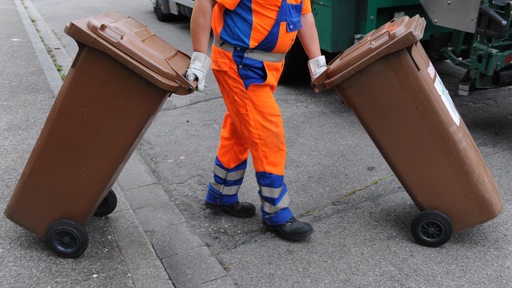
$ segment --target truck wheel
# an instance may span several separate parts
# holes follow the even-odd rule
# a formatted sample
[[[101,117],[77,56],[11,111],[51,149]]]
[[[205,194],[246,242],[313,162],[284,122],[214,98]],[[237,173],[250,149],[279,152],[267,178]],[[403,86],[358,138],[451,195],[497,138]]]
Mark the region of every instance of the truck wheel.
[[[158,20],[162,22],[169,22],[175,19],[176,17],[175,15],[171,13],[167,13],[162,9],[163,7],[162,0],[156,0],[153,2],[153,6],[154,12]]]
[[[88,236],[83,227],[75,221],[69,220],[58,220],[51,224],[46,232],[45,239],[47,244],[55,253],[61,257],[70,258],[75,258],[79,256],[87,249],[88,243]]]
[[[99,217],[103,217],[108,215],[112,213],[115,209],[117,205],[117,197],[113,190],[110,190],[102,201],[99,205],[94,214],[94,216]]]
[[[431,210],[433,211],[423,211],[412,220],[411,227],[411,232],[415,240],[421,245],[431,247],[438,247],[450,240],[452,232],[452,226],[451,221],[448,216],[441,212]]]

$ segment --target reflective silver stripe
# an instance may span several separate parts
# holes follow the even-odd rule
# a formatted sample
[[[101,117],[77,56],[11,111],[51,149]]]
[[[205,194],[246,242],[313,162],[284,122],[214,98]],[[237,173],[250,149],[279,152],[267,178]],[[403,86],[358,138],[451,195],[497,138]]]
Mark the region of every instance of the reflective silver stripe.
[[[213,171],[214,174],[223,179],[226,179],[226,177],[228,173],[227,171],[216,165],[215,164]]]
[[[245,57],[266,62],[281,62],[285,60],[286,53],[278,53],[266,52],[259,50],[251,49],[247,49],[244,54],[244,58]],[[236,47],[226,42],[221,41],[218,37],[214,37],[214,42],[213,40],[214,45],[223,50],[232,53],[236,49],[241,49],[243,48]]]
[[[227,186],[223,185],[213,182],[209,183],[218,191],[223,195],[234,195],[238,193],[240,189],[240,187],[239,185],[235,186]]]
[[[214,174],[223,179],[230,181],[238,180],[244,177],[245,173],[245,169],[229,172],[216,165],[215,164],[213,171]]]
[[[282,190],[282,187],[278,188],[272,188],[260,186],[260,189],[262,196],[274,198],[278,198],[281,194]]]
[[[276,213],[278,211],[284,208],[285,208],[289,207],[290,201],[288,193],[281,199],[277,206],[275,206],[262,200],[261,199],[262,206],[264,211],[270,214]]]

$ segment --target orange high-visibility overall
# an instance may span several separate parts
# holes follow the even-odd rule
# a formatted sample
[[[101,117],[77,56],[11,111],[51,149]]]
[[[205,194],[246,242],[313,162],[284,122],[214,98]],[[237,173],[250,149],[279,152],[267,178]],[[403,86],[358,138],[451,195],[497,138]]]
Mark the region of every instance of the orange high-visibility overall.
[[[290,49],[301,26],[300,19],[302,14],[311,13],[310,0],[278,0],[274,1],[264,0],[218,0],[213,10],[212,26],[215,39],[212,49],[212,69],[223,97],[227,109],[223,122],[218,150],[214,168],[214,179],[209,185],[206,201],[217,204],[230,204],[238,201],[238,193],[244,178],[249,151],[251,154],[259,189],[263,219],[270,225],[279,225],[289,220],[294,215],[289,208],[289,197],[284,178],[286,154],[285,135],[281,113],[273,94],[283,69],[285,53]]]

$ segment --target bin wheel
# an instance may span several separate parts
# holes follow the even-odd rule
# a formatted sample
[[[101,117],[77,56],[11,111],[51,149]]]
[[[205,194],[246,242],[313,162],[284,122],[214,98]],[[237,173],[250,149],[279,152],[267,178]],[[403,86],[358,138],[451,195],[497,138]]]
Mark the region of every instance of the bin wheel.
[[[431,210],[433,211],[421,211],[413,220],[411,224],[411,232],[415,240],[421,245],[431,247],[438,247],[450,240],[452,233],[452,226],[451,221],[448,216],[441,212]]]
[[[99,205],[94,214],[94,216],[99,217],[103,217],[108,215],[112,213],[115,209],[117,205],[117,197],[113,190],[110,190],[102,201]]]
[[[59,220],[52,223],[46,231],[45,239],[48,246],[59,256],[67,258],[75,258],[81,255],[87,248],[89,240],[87,234],[82,226],[76,222],[71,220]]]

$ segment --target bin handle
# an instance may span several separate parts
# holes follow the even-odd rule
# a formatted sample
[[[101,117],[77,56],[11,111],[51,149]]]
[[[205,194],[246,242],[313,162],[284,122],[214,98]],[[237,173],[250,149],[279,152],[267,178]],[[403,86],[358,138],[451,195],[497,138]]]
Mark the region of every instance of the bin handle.
[[[166,62],[170,68],[177,76],[175,79],[182,87],[186,87],[187,92],[191,93],[196,90],[197,82],[196,80],[192,81],[192,83],[190,82],[182,75],[176,70],[170,62],[170,59],[174,58],[174,56],[180,51],[176,50],[176,52],[164,58]]]
[[[177,49],[169,49],[172,51],[167,51],[167,57],[159,53],[153,49],[148,49],[142,44],[148,39],[156,35],[141,23],[130,17],[119,19],[119,17],[111,19],[103,17],[94,17],[87,20],[87,25],[88,29],[101,38],[129,56],[134,60],[142,64],[148,69],[156,73],[160,76],[168,78],[171,77],[174,82],[184,88],[187,92],[192,93],[195,89],[195,85],[187,81],[181,73],[177,71],[171,63],[173,59],[183,53]],[[129,20],[134,21],[139,25],[126,25],[133,31],[126,31],[119,26],[118,22]],[[162,62],[162,57],[167,65]],[[164,42],[164,41],[157,37],[158,40]],[[140,53],[144,50],[147,53]],[[180,68],[184,68],[181,64]],[[133,28],[139,28],[138,30]]]
[[[319,93],[330,89],[332,87],[328,87],[326,84],[326,83],[328,80],[326,73],[327,71],[326,69],[325,71],[312,81],[311,86],[316,93]]]
[[[382,26],[378,29],[370,32],[357,44],[352,46],[329,63],[325,78],[319,80],[325,80],[323,83],[315,82],[319,89],[323,90],[332,88],[358,72],[371,63],[386,55],[393,53],[399,50],[410,46],[420,40],[423,36],[426,21],[418,15],[411,18],[405,16],[399,19],[395,19]],[[362,45],[366,46],[367,54],[358,55],[357,51]],[[331,72],[333,66],[337,67]],[[331,74],[338,73],[335,75]]]
[[[105,24],[101,24],[99,27],[99,30],[103,32],[102,36],[103,35],[107,36],[110,39],[115,42],[119,42],[119,41],[123,40],[124,36],[120,33],[111,28]]]

